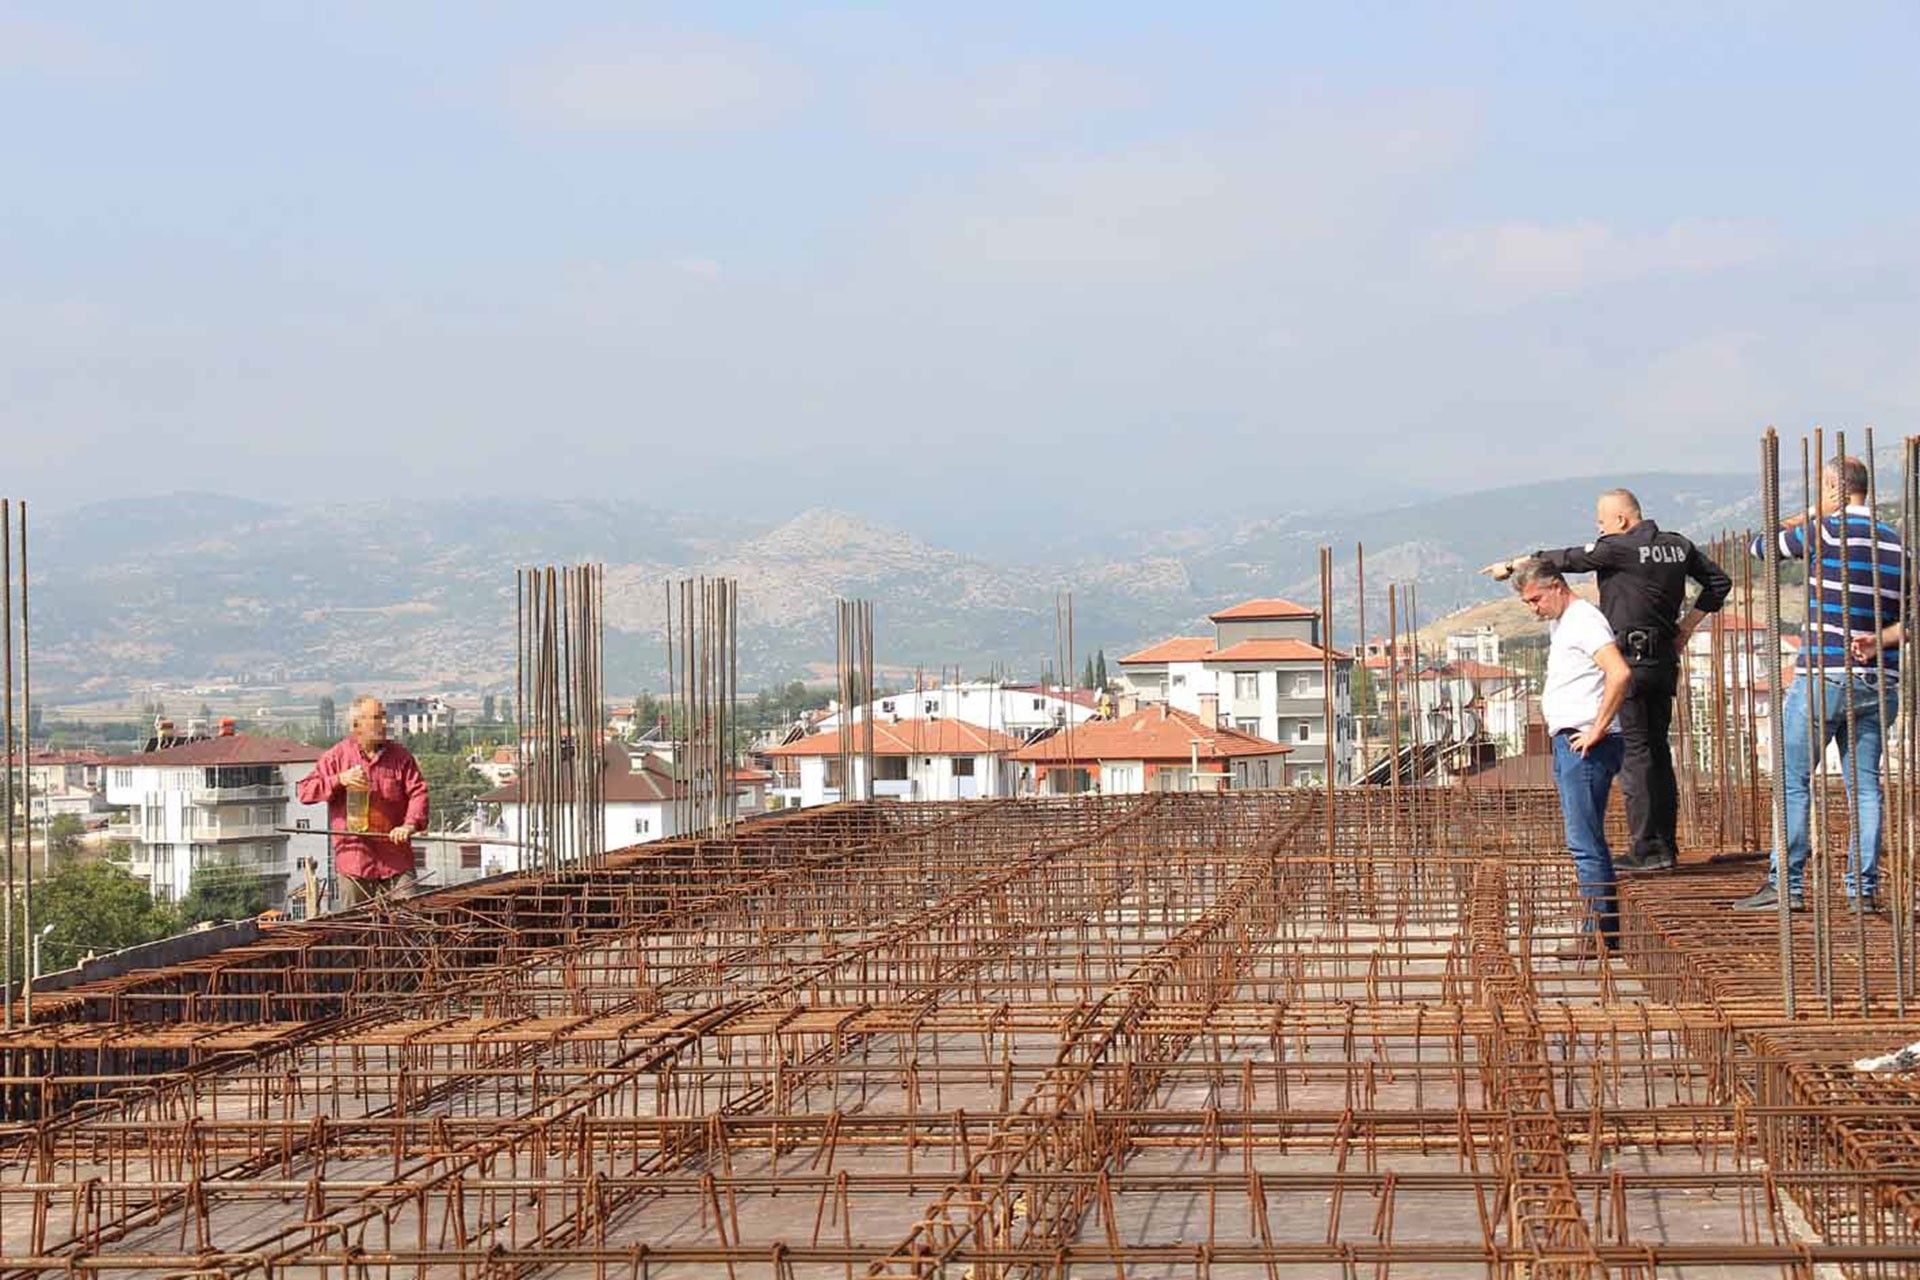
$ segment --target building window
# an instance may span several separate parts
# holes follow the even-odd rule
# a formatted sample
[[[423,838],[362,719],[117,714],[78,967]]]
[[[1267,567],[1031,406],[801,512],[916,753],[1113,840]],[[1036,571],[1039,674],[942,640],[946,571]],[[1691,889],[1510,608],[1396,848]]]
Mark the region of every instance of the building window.
[[[938,700],[925,700],[923,704],[923,714],[930,716],[937,715],[939,710],[939,704]]]
[[[634,825],[634,833],[637,835],[645,835],[650,833],[650,820],[644,817],[635,818]]]
[[[1032,709],[1036,711],[1040,711],[1045,709],[1044,698],[1037,697],[1032,699]]]
[[[1257,699],[1259,695],[1258,684],[1258,672],[1235,672],[1234,677],[1234,697],[1239,700],[1250,700]]]
[[[886,714],[890,714],[894,712],[895,708],[895,702],[890,699],[881,702],[881,711]]]
[[[908,777],[909,758],[899,756],[882,756],[875,761],[875,776],[878,781],[906,781]]]
[[[1311,728],[1310,723],[1302,721],[1298,727],[1297,738],[1302,743],[1310,741],[1311,733]]]
[[[303,818],[296,820],[295,824],[298,829],[303,830],[311,830],[311,820]]]
[[[975,777],[975,758],[965,756],[952,758],[952,772],[954,777]]]
[[[1176,674],[1171,677],[1171,683],[1172,687],[1184,687],[1186,680],[1185,674]]]
[[[1237,730],[1245,734],[1257,736],[1259,729],[1259,721],[1254,718],[1242,718],[1236,720],[1234,726]]]
[[[460,864],[463,869],[478,869],[482,866],[481,846],[477,844],[465,844],[460,846]]]
[[[117,788],[131,788],[133,784],[133,769],[113,769],[113,785]]]
[[[1304,697],[1313,695],[1313,678],[1306,674],[1295,674],[1293,681],[1293,697]]]

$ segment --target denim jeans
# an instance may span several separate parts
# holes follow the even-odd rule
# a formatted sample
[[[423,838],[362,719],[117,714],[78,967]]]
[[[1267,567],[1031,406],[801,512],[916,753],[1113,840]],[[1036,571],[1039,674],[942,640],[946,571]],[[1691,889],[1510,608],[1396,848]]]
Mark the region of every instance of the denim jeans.
[[[1825,737],[1816,752],[1811,744],[1809,724],[1814,709],[1810,689],[1816,684],[1803,673],[1796,675],[1785,702],[1782,719],[1789,892],[1803,893],[1805,868],[1808,859],[1811,799],[1810,778],[1814,761],[1825,753],[1827,742],[1839,742],[1842,776],[1851,805],[1857,785],[1858,824],[1851,829],[1845,880],[1848,895],[1856,894],[1856,878],[1869,896],[1877,890],[1882,824],[1881,760],[1883,736],[1897,713],[1897,677],[1889,672],[1883,688],[1877,673],[1856,673],[1852,680],[1852,736],[1848,726],[1848,688],[1844,676],[1830,674],[1817,682],[1822,697]]]
[[[1574,860],[1578,884],[1591,912],[1588,929],[1596,919],[1609,943],[1618,935],[1618,913],[1614,867],[1603,827],[1612,783],[1621,767],[1625,747],[1620,734],[1611,734],[1583,757],[1569,746],[1570,735],[1561,732],[1553,737],[1554,774],[1563,814],[1566,842]]]

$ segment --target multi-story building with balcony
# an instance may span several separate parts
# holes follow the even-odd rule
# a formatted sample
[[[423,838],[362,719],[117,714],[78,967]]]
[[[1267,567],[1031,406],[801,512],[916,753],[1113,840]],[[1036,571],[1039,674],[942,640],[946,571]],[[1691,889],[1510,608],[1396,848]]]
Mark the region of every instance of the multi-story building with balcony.
[[[443,697],[393,698],[384,701],[390,731],[397,736],[406,738],[448,733],[454,729],[456,718],[454,708]]]
[[[1331,759],[1336,783],[1351,782],[1354,738],[1351,687],[1353,656],[1324,649],[1319,611],[1281,599],[1254,599],[1213,613],[1214,637],[1175,637],[1120,659],[1122,689],[1142,706],[1163,703],[1200,717],[1203,723],[1291,747],[1280,767],[1289,786],[1323,781]],[[1332,666],[1331,724],[1327,682],[1327,667]]]
[[[1096,696],[1092,691],[1047,685],[1018,685],[990,680],[973,680],[883,695],[870,704],[853,707],[850,717],[836,709],[809,726],[810,733],[835,732],[843,722],[858,723],[870,717],[878,723],[897,724],[912,721],[960,721],[1026,741],[1042,734],[1086,722],[1096,715]]]
[[[321,749],[283,738],[235,734],[230,732],[103,761],[108,805],[126,810],[126,819],[109,830],[132,845],[130,870],[159,900],[176,901],[187,892],[195,868],[212,865],[242,869],[268,882],[275,906],[282,905],[291,881],[304,878],[305,868],[289,857],[290,834],[280,828],[301,827],[325,831],[326,807],[301,805],[293,793],[293,782],[310,771]],[[324,839],[304,839],[302,847],[324,850]]]
[[[772,795],[777,807],[805,807],[869,795],[876,800],[914,801],[992,798],[1013,795],[1012,754],[1023,744],[1017,737],[960,720],[920,719],[898,723],[872,723],[873,778],[869,787],[864,756],[868,731],[864,722],[839,730],[811,735],[767,750],[775,777]],[[851,779],[844,776],[843,746],[852,748]]]

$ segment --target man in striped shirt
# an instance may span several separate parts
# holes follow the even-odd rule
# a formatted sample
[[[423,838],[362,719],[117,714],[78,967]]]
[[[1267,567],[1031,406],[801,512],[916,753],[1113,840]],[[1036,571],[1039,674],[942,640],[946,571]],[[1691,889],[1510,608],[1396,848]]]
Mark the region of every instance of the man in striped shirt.
[[[1845,882],[1852,904],[1874,910],[1881,848],[1881,755],[1883,736],[1896,715],[1902,616],[1907,557],[1896,530],[1876,520],[1868,503],[1869,475],[1861,460],[1850,457],[1825,464],[1819,512],[1784,520],[1778,544],[1782,558],[1807,559],[1814,598],[1792,684],[1783,709],[1784,756],[1782,773],[1786,794],[1787,886],[1792,910],[1802,910],[1805,868],[1809,854],[1810,777],[1814,763],[1834,740],[1840,744],[1843,780],[1858,815],[1851,837]],[[1778,867],[1772,867],[1767,884],[1734,906],[1741,910],[1777,910]],[[1753,555],[1764,556],[1764,540],[1754,539]]]

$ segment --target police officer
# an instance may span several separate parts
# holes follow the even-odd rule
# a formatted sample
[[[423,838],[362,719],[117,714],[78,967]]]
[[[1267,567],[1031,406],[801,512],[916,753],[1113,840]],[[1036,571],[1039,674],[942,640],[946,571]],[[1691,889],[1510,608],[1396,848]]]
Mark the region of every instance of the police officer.
[[[1733,583],[1726,573],[1682,534],[1664,531],[1644,516],[1633,492],[1615,488],[1600,495],[1595,509],[1599,538],[1583,547],[1536,551],[1534,555],[1561,573],[1596,572],[1602,610],[1634,677],[1618,717],[1626,741],[1621,777],[1632,835],[1632,850],[1615,861],[1618,872],[1656,871],[1671,868],[1677,856],[1677,788],[1669,740],[1680,653],[1700,621],[1723,605]],[[1499,581],[1509,576],[1516,561],[1503,561],[1482,569]],[[1690,611],[1681,619],[1688,578],[1701,585]]]

